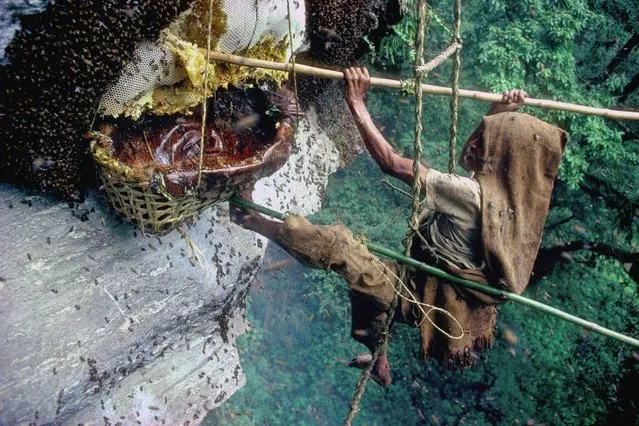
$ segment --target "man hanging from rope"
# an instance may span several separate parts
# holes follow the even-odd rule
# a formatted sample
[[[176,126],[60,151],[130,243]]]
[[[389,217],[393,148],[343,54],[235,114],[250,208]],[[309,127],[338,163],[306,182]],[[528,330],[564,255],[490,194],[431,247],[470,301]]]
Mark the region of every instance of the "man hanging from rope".
[[[495,103],[465,144],[459,162],[471,174],[470,178],[440,172],[421,164],[420,177],[425,198],[419,229],[407,236],[414,239],[411,257],[436,266],[458,276],[520,294],[526,287],[539,246],[553,186],[566,140],[566,134],[560,129],[526,114],[517,113],[527,95],[523,90],[504,92],[502,103]],[[313,225],[301,216],[289,215],[283,223],[270,220],[255,212],[232,207],[231,215],[234,221],[276,242],[292,255],[309,266],[337,272],[349,282],[352,308],[352,336],[373,352],[380,341],[382,329],[396,291],[401,297],[395,317],[399,321],[419,328],[421,336],[421,356],[434,356],[448,366],[469,367],[477,359],[476,352],[492,345],[496,320],[496,307],[502,300],[435,278],[422,271],[408,270],[406,283],[398,283],[399,266],[391,262],[381,262],[342,225]],[[412,185],[415,178],[412,171],[413,160],[400,157],[376,128],[365,106],[364,98],[370,84],[369,72],[364,68],[349,68],[344,71],[346,83],[346,100],[368,151],[385,173]],[[390,368],[386,353],[381,353],[372,371],[372,378],[383,386],[391,383]],[[365,353],[354,358],[351,365],[363,369],[371,362],[371,354]]]

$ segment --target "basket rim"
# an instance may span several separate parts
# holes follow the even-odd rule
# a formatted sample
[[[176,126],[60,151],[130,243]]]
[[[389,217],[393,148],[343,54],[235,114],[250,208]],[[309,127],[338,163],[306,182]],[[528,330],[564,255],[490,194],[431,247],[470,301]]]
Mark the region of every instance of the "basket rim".
[[[228,176],[250,171],[262,166],[271,159],[275,153],[285,145],[292,145],[293,138],[291,120],[288,117],[281,120],[276,139],[266,150],[253,156],[260,160],[251,163],[238,165],[231,165],[216,169],[202,169],[202,175],[215,176],[219,175]],[[144,182],[136,176],[133,168],[113,155],[113,148],[105,146],[105,144],[112,144],[112,137],[96,131],[89,135],[92,139],[90,143],[90,150],[93,158],[96,163],[112,172],[115,172],[127,180],[137,182]],[[198,173],[197,168],[196,170],[182,171],[188,173]],[[157,171],[163,174],[169,174],[159,170]]]
[[[110,137],[99,132],[93,132],[89,135],[92,139],[89,145],[90,151],[94,160],[99,166],[117,174],[128,181],[135,182],[141,182],[134,174],[132,167],[116,158],[116,157],[112,155],[112,148],[102,145],[105,143],[111,143],[112,139]]]

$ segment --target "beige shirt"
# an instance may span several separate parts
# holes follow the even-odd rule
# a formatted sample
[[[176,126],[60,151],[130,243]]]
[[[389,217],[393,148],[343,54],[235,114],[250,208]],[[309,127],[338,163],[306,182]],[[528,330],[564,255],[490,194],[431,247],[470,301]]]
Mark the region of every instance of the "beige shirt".
[[[442,173],[433,169],[429,169],[424,187],[426,194],[424,210],[420,219],[420,229],[422,234],[429,243],[431,253],[442,262],[461,269],[480,269],[485,266],[481,248],[481,191],[478,182],[474,179],[446,173]]]

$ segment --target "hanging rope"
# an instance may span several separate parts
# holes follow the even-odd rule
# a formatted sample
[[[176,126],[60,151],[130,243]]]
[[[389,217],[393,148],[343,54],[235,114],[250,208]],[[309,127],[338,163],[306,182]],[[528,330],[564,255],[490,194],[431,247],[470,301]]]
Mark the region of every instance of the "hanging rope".
[[[421,175],[422,99],[425,86],[421,82],[428,70],[423,60],[424,43],[428,24],[427,4],[425,0],[418,0],[418,23],[415,46],[416,50],[414,86],[416,102],[415,113],[415,129],[413,171],[414,179],[411,212],[408,227],[408,235],[415,234],[420,236],[418,219],[421,209],[420,197],[421,191]],[[404,256],[370,243],[366,244],[371,251],[389,256],[407,265],[419,268],[433,275],[483,292],[527,305],[546,312],[589,329],[639,347],[639,341],[570,315],[556,309],[508,292],[459,278],[410,258],[413,238],[406,238],[405,243],[406,247]],[[361,375],[352,398],[344,424],[350,426],[359,411],[359,405],[365,392],[365,388],[380,355],[386,352],[389,332],[400,298],[406,298],[401,291],[407,276],[407,266],[400,268],[400,276],[394,276],[396,283],[393,287],[395,294],[371,361]],[[452,98],[450,103],[451,117],[449,148],[449,173],[455,173],[455,151],[457,139],[457,130],[459,107],[459,86],[461,36],[460,38],[461,0],[456,0],[454,12],[455,28],[450,47],[436,58],[431,69],[443,62],[454,48],[454,60],[452,74]],[[290,0],[287,0],[292,64],[284,69],[292,72],[295,83],[296,105],[299,109],[297,93],[295,57],[292,47]],[[270,210],[237,198],[230,201],[243,207],[254,208],[259,211],[283,219],[283,215],[272,215]],[[441,308],[421,303],[408,291],[414,303],[418,304],[425,317],[421,320],[429,319],[428,314],[434,310],[441,312]],[[327,70],[316,71],[322,76],[339,79]],[[270,66],[266,61],[255,61],[254,66]],[[304,67],[309,75],[315,73],[310,67]],[[245,65],[252,65],[244,62],[242,58],[234,58]],[[425,313],[421,304],[431,309]],[[448,336],[455,339],[463,336],[463,329],[461,336]],[[399,82],[400,89],[406,83]],[[399,87],[393,82],[392,87]],[[382,272],[386,278],[391,280]]]
[[[415,116],[415,134],[414,143],[413,174],[414,178],[412,207],[408,228],[417,230],[420,210],[421,177],[420,176],[421,165],[422,105],[423,92],[421,83],[424,75],[420,68],[424,65],[423,56],[425,34],[428,22],[427,5],[426,0],[418,0],[418,24],[415,45],[416,52],[415,65],[415,95],[416,99]],[[380,336],[380,340],[372,356],[371,362],[362,373],[358,382],[349,407],[349,412],[344,424],[350,426],[354,418],[359,411],[359,404],[364,394],[367,382],[380,354],[386,351],[388,343],[388,334],[399,300],[397,288]],[[401,270],[399,282],[404,283],[407,277],[407,268],[403,267]],[[413,239],[409,239],[406,244],[405,254],[409,257]]]
[[[291,59],[293,79],[294,91],[296,107],[296,116],[295,125],[296,131],[298,126],[299,118],[299,102],[297,81],[296,68],[296,60],[295,53],[293,47],[293,41],[292,22],[291,15],[290,0],[287,0],[288,27],[289,37],[289,42],[291,55]]]
[[[452,76],[452,98],[450,102],[451,116],[449,147],[449,161],[448,170],[450,174],[455,173],[456,149],[458,128],[457,130],[458,121],[459,101],[459,81],[461,61],[460,58],[462,40],[460,35],[461,19],[461,0],[455,0],[454,17],[455,25],[451,43],[459,45],[454,54]]]
[[[422,146],[421,147],[422,127],[423,94],[422,81],[424,74],[419,68],[424,64],[423,58],[423,54],[425,39],[425,33],[428,22],[427,5],[426,0],[419,0],[418,5],[418,23],[415,46],[416,51],[415,66],[415,127],[414,144],[413,171],[414,182],[413,185],[413,194],[411,214],[409,221],[409,227],[413,229],[418,228],[418,218],[420,211],[421,175],[420,177]],[[409,256],[412,242],[407,242],[405,253]]]
[[[411,212],[408,225],[408,233],[415,233],[419,236],[419,216],[421,209],[420,195],[421,191],[421,172],[422,105],[424,89],[431,87],[421,83],[431,64],[431,69],[443,62],[454,51],[454,59],[452,77],[451,121],[449,147],[449,172],[454,174],[459,104],[458,100],[460,93],[459,86],[461,37],[460,36],[461,0],[456,0],[454,12],[455,28],[450,47],[428,64],[424,64],[423,56],[424,46],[429,17],[426,0],[418,0],[418,24],[415,43],[416,55],[414,67],[414,83],[416,103],[415,110],[415,124],[413,170],[414,179]],[[349,413],[343,424],[350,426],[359,411],[359,404],[365,392],[365,387],[379,356],[387,350],[389,332],[400,298],[406,298],[401,293],[401,288],[407,277],[407,269],[404,265],[400,271],[400,276],[396,277],[395,293],[376,348],[373,353],[371,361],[361,375],[349,407]],[[410,258],[413,238],[406,238],[405,256],[401,257],[402,263],[416,267],[453,282],[464,281],[463,285],[481,290],[486,287],[486,294],[496,293],[504,299],[506,295],[515,296],[514,300],[521,296],[514,295],[476,283],[455,277]],[[209,2],[209,20],[207,42],[207,62],[205,66],[204,83],[202,134],[200,145],[200,167],[198,177],[198,187],[201,179],[206,112],[206,98],[208,86],[208,67],[211,55],[210,46],[213,0]],[[291,55],[291,65],[284,64],[286,70],[293,73],[296,108],[299,109],[296,75],[297,70],[293,46],[290,0],[287,0],[288,26]],[[222,55],[216,59],[247,65],[273,67],[272,63],[256,60],[251,63],[245,58],[230,57],[233,55]],[[578,319],[582,322],[573,321],[591,330],[601,332],[601,328],[611,334],[615,333],[591,323]],[[617,338],[639,347],[639,341],[617,333]],[[530,301],[545,307],[555,315],[565,319],[567,314],[536,302]],[[368,249],[388,255],[390,251],[368,243]],[[234,199],[236,204],[251,208],[255,206],[242,200]],[[328,70],[323,71],[322,76],[336,78]],[[431,309],[424,316],[426,320],[430,311],[442,309],[425,304]],[[411,293],[414,303],[419,303]],[[389,87],[397,87],[394,81]]]
[[[435,68],[441,64],[461,48],[461,44],[453,43],[429,62],[421,65],[415,68],[415,71],[421,74],[423,79]],[[400,81],[399,89],[402,96],[415,96],[415,77],[412,78]],[[422,93],[424,93],[424,85],[422,85]]]
[[[201,180],[203,164],[206,127],[207,106],[208,78],[210,61],[211,51],[211,39],[213,16],[213,0],[209,0],[207,46],[207,50],[206,61],[204,69],[203,94],[202,95],[202,119],[200,143],[199,161],[198,170],[197,189],[199,190]]]

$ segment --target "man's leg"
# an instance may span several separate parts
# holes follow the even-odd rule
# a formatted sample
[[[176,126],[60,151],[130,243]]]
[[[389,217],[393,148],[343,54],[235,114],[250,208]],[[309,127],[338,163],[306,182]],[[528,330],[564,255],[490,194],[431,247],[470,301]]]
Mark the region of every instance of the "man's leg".
[[[387,308],[386,310],[371,306],[371,302],[365,294],[359,294],[351,289],[350,295],[352,310],[352,325],[351,334],[354,339],[365,345],[369,349],[370,353],[363,353],[358,355],[350,362],[349,366],[361,369],[366,369],[372,360],[372,355],[378,344],[381,344],[382,339],[383,327],[387,319]],[[378,383],[383,386],[388,386],[391,382],[390,369],[385,346],[379,353],[376,363],[371,372],[371,377]]]
[[[392,274],[387,274],[389,266],[379,261],[341,225],[313,225],[300,216],[291,216],[283,223],[272,221],[257,213],[231,205],[231,219],[245,228],[261,234],[278,244],[297,259],[311,267],[327,270],[332,270],[343,276],[351,284],[352,322],[352,337],[366,345],[372,353],[380,339],[380,334],[393,297]],[[371,376],[380,385],[385,386],[391,383],[390,368],[385,351],[379,356]],[[371,354],[358,355],[351,363],[352,367],[365,368],[371,361]]]

